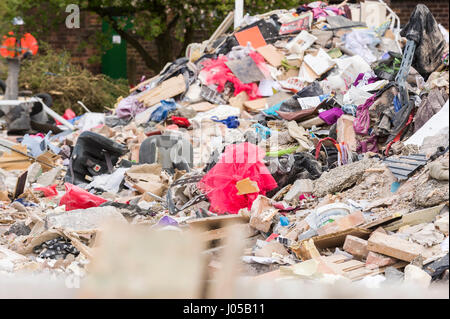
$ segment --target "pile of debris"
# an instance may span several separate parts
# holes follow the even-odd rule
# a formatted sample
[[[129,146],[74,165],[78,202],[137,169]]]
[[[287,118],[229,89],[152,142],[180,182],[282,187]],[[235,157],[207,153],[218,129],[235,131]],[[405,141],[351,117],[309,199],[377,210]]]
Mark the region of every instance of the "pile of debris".
[[[448,32],[438,24],[426,6],[418,4],[406,26],[400,28],[398,17],[383,2],[331,5],[318,1],[289,10],[277,10],[257,16],[246,16],[241,26],[226,34],[233,21],[232,12],[208,41],[189,45],[185,56],[164,67],[160,74],[137,85],[127,97],[119,98],[112,113],[86,113],[70,120],[69,129],[60,124],[60,133],[2,136],[0,164],[0,273],[52,271],[84,277],[99,245],[97,235],[107,219],[122,224],[137,224],[153,229],[180,232],[200,231],[207,245],[208,269],[219,270],[226,267],[215,259],[230,228],[246,239],[241,262],[254,278],[296,278],[324,282],[345,278],[353,282],[375,277],[377,282],[410,283],[427,288],[431,282],[448,282],[448,225],[449,221],[448,120]],[[365,19],[369,10],[378,10],[377,18]]]

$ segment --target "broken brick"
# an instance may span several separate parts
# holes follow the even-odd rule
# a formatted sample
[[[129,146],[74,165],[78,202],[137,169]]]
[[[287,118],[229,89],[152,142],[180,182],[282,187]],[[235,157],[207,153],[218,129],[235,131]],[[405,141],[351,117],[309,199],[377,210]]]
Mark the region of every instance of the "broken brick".
[[[344,244],[343,249],[354,256],[360,258],[364,258],[368,255],[368,251],[367,246],[368,244],[366,240],[350,235],[347,235]]]

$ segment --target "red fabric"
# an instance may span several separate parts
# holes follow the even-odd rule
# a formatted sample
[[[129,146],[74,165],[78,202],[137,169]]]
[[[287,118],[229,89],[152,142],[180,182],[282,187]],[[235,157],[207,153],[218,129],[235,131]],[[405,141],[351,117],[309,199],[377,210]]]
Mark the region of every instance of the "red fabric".
[[[385,152],[385,156],[388,156],[390,148],[392,145],[394,143],[399,141],[405,129],[412,121],[414,117],[414,112],[411,112],[408,119],[407,123],[405,125],[392,141],[387,145]]]
[[[58,193],[56,190],[56,184],[46,187],[38,187],[33,189],[36,191],[41,191],[43,192],[45,197],[53,197],[59,194]]]
[[[65,183],[64,185],[66,189],[66,193],[62,197],[60,201],[59,205],[66,205],[65,207],[66,211],[78,209],[84,209],[92,207],[97,207],[107,201],[104,198],[94,195],[79,187],[69,183]]]
[[[258,93],[258,85],[254,83],[243,84],[231,71],[224,63],[228,61],[227,57],[222,55],[215,59],[209,59],[202,62],[204,67],[200,73],[205,76],[206,83],[207,85],[214,84],[218,86],[217,89],[218,92],[223,92],[226,82],[231,82],[234,86],[234,96],[238,95],[240,92],[245,91],[248,95],[250,100],[256,99],[260,97]]]
[[[202,179],[197,185],[200,190],[206,194],[211,204],[211,209],[219,214],[223,214],[227,212],[236,215],[241,208],[246,208],[251,209],[252,204],[259,194],[265,195],[267,191],[277,188],[277,184],[267,168],[262,161],[265,155],[265,151],[254,144],[247,143],[236,144],[228,145],[218,162]],[[260,192],[256,193],[241,195],[237,195],[238,191],[236,187],[236,182],[248,178],[257,182]]]

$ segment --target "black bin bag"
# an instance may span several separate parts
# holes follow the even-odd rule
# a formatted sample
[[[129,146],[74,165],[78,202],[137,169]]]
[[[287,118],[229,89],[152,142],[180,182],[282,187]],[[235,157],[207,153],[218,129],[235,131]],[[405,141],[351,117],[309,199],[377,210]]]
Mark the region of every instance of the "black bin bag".
[[[434,17],[428,8],[428,7],[422,4],[418,4],[412,13],[408,23],[401,31],[400,35],[416,43],[416,47],[412,64],[415,70],[426,80],[431,73],[442,64],[441,57],[445,48],[445,41],[443,36]]]

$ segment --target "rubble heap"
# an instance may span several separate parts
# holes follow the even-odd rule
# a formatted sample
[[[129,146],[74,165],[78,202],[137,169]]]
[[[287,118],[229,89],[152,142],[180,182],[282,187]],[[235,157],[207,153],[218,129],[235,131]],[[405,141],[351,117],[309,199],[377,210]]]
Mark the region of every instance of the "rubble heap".
[[[153,229],[186,232],[201,229],[210,261],[208,269],[223,269],[216,256],[229,229],[233,228],[244,239],[240,259],[246,273],[256,279],[285,277],[322,282],[337,278],[357,281],[375,278],[388,282],[404,282],[426,287],[435,282],[448,282],[448,107],[448,32],[436,22],[425,5],[417,5],[408,24],[401,28],[395,14],[381,2],[377,4],[382,13],[377,19],[365,20],[365,3],[331,5],[319,1],[287,10],[278,10],[255,16],[246,16],[241,26],[229,32],[233,18],[232,12],[208,41],[189,45],[185,56],[167,65],[157,76],[143,81],[118,100],[112,113],[87,113],[70,120],[74,131],[60,126],[61,133],[32,132],[20,137],[3,135],[0,142],[3,154],[0,158],[0,273],[51,271],[85,277],[98,245],[98,235],[105,221],[113,219],[118,224],[136,224]]]

